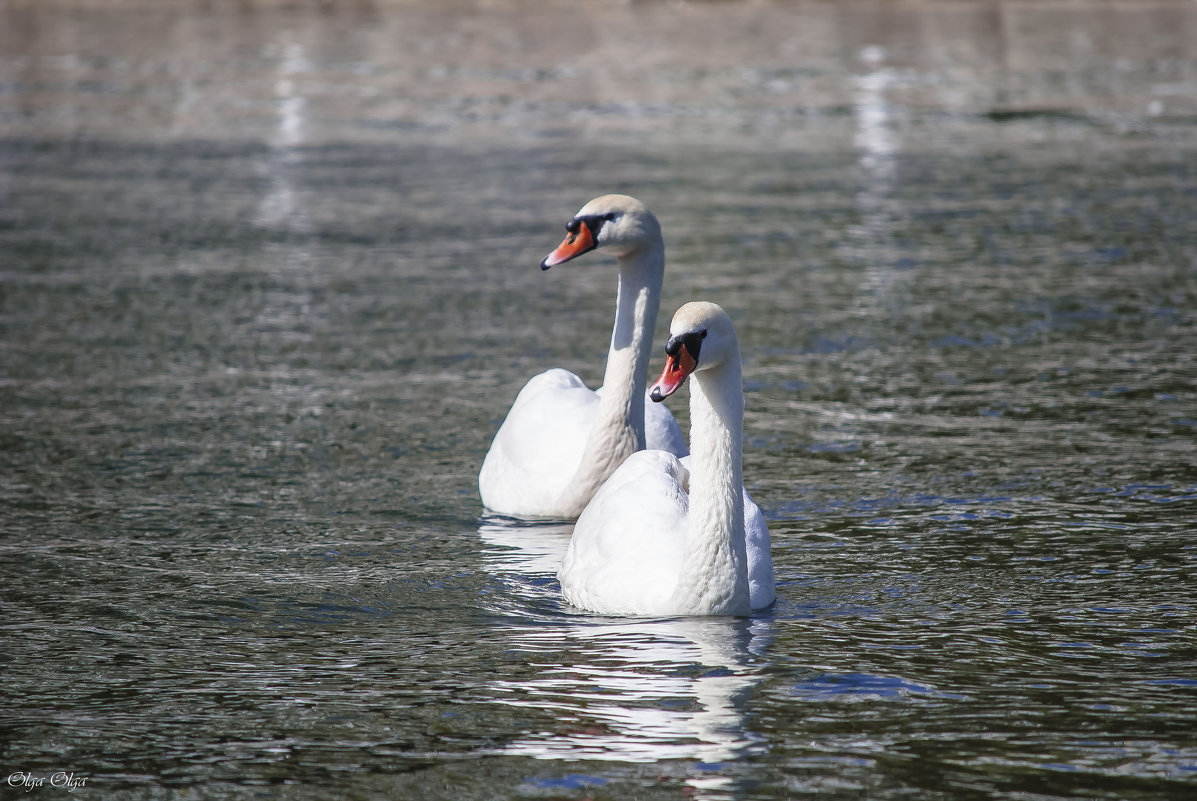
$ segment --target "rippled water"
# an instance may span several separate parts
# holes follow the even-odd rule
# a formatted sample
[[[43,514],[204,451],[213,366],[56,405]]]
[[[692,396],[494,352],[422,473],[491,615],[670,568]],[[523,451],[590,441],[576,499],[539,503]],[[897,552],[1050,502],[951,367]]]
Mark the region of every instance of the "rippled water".
[[[157,5],[0,4],[0,626],[0,767],[12,794],[55,795],[56,773],[74,774],[77,797],[454,798],[1188,798],[1197,784],[1197,541],[1197,331],[1197,9],[1191,4],[553,4]],[[570,528],[485,518],[474,482],[483,455],[514,394],[530,374],[557,364],[600,379],[615,287],[610,262],[599,256],[542,274],[536,265],[582,202],[605,190],[637,194],[661,216],[670,252],[659,340],[673,308],[694,297],[719,301],[736,319],[746,360],[746,481],[771,523],[779,600],[752,619],[629,620],[594,617],[562,605],[554,574]]]

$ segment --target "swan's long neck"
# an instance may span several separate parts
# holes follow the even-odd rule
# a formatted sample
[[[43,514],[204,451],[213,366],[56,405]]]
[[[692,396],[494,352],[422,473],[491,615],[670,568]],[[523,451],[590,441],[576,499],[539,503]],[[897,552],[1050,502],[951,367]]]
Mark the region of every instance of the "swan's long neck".
[[[629,455],[645,447],[644,401],[647,369],[651,354],[652,338],[659,306],[664,270],[664,247],[658,244],[619,257],[619,279],[615,320],[598,411],[578,470],[570,484],[566,506],[572,508],[571,516],[579,515],[598,488]]]
[[[687,539],[675,596],[684,611],[696,614],[749,614],[750,606],[742,488],[743,413],[744,405],[740,361],[734,358],[717,367],[695,373],[691,378],[691,461]]]

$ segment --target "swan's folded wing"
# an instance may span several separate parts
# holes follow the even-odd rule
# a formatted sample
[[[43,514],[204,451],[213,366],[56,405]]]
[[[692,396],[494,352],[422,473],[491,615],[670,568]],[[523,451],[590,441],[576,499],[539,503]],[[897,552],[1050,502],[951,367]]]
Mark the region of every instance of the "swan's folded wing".
[[[479,486],[484,506],[498,513],[524,515],[546,514],[578,468],[599,398],[575,374],[560,368],[554,368],[531,378],[520,392],[496,435],[479,473]]]
[[[773,566],[771,556],[771,541],[768,527],[761,511],[746,489],[743,489],[744,514],[749,577],[750,605],[752,609],[761,609],[773,603],[776,591]]]
[[[602,486],[578,520],[559,573],[564,597],[575,606],[608,614],[641,614],[661,606],[671,593],[680,569],[679,562],[688,509],[688,497],[683,487],[687,479],[686,471],[674,455],[659,451],[641,451],[629,457]]]

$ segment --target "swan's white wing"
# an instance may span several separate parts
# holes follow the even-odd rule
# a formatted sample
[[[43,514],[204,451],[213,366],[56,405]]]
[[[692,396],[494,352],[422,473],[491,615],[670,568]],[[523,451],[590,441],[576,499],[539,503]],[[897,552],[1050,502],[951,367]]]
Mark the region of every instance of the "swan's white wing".
[[[520,516],[554,515],[553,504],[577,471],[599,402],[597,394],[591,390],[573,373],[561,368],[554,368],[531,378],[518,395],[486,456],[479,474],[479,487],[483,504],[494,513]]]
[[[668,407],[663,403],[655,403],[650,400],[646,391],[645,405],[646,449],[651,450],[659,450],[668,452],[680,457],[689,453],[685,436]]]
[[[564,599],[576,606],[604,614],[644,614],[660,608],[670,596],[680,570],[680,560],[688,510],[688,497],[684,488],[689,476],[676,457],[661,451],[642,451],[631,455],[598,491],[577,522],[559,574]]]
[[[772,604],[775,599],[775,583],[771,552],[771,539],[763,514],[746,489],[743,489],[744,511],[749,578],[750,604],[751,609],[762,609]]]

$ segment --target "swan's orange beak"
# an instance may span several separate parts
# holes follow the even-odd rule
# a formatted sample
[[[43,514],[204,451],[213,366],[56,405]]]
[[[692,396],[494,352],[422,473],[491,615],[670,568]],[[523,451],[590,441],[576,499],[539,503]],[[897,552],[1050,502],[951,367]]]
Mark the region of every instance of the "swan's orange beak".
[[[567,228],[570,232],[558,247],[545,257],[541,264],[542,270],[546,270],[553,266],[566,262],[596,248],[597,244],[590,225],[583,221],[574,219]]]
[[[681,344],[674,353],[668,354],[666,364],[660,376],[651,388],[650,399],[655,402],[660,402],[677,391],[697,366],[697,361],[685,345]]]

